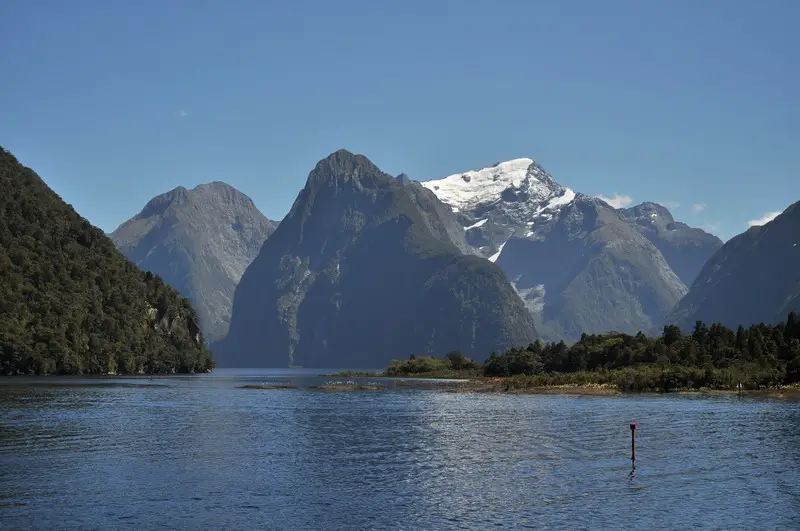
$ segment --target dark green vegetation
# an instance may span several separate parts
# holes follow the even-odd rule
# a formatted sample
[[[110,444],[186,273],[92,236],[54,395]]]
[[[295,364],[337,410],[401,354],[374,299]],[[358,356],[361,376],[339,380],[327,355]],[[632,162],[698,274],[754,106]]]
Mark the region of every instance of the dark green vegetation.
[[[0,374],[82,374],[116,372],[133,373],[154,373],[204,371],[214,367],[209,351],[205,349],[192,305],[158,277],[140,270],[120,254],[106,235],[80,216],[55,193],[30,169],[23,166],[8,152],[0,147]]]
[[[430,227],[443,225],[422,216],[417,203],[398,180],[382,172],[365,157],[341,150],[318,163],[291,209],[244,274],[236,291],[229,335],[214,347],[221,365],[232,367],[283,367],[294,364],[310,367],[336,366],[354,368],[388,364],[391,359],[407,356],[409,352],[432,353],[458,349],[471,355],[528,343],[537,337],[532,319],[500,268],[478,256],[463,256],[445,234],[434,234]]]
[[[676,324],[683,330],[689,330],[698,319],[708,322],[720,322],[728,326],[736,326],[740,323],[777,323],[791,311],[800,312],[800,201],[792,205],[772,221],[762,226],[753,227],[730,240],[709,259],[689,291],[667,319],[667,323]]]
[[[458,351],[451,351],[442,359],[424,356],[418,357],[412,355],[406,360],[396,360],[384,371],[383,376],[394,377],[402,376],[407,377],[432,378],[467,378],[481,376],[482,372],[480,364],[468,358],[462,353]]]
[[[667,326],[660,337],[650,338],[641,333],[634,336],[623,334],[585,335],[571,347],[562,342],[544,344],[538,340],[524,349],[511,349],[502,354],[492,354],[481,366],[454,353],[449,354],[446,359],[416,358],[395,362],[384,372],[386,376],[465,377],[506,377],[500,387],[507,390],[552,386],[607,385],[621,390],[664,391],[708,388],[713,389],[735,389],[740,382],[744,389],[770,388],[800,383],[800,318],[792,312],[786,321],[773,326],[761,324],[733,331],[719,324],[708,325],[697,322],[692,333],[684,335],[677,326]]]
[[[224,337],[228,330],[235,288],[246,268],[257,255],[266,238],[273,232],[276,224],[262,215],[249,197],[221,181],[200,185],[190,190],[180,187],[152,199],[138,215],[122,224],[110,236],[119,250],[139,267],[157,274],[191,301],[198,314],[200,326],[207,341],[212,342]]]

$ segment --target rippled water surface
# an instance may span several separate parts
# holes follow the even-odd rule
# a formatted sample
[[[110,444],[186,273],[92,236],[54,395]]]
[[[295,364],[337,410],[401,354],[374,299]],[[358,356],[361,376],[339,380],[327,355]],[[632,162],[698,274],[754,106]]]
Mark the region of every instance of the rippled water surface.
[[[730,397],[676,396],[591,397],[587,396],[470,394],[431,390],[336,392],[307,389],[263,390],[237,388],[242,384],[304,379],[303,373],[218,371],[211,375],[150,380],[0,379],[0,529],[487,529],[491,528],[592,529],[800,529],[800,403],[792,401]],[[637,468],[631,474],[629,420],[637,419]]]

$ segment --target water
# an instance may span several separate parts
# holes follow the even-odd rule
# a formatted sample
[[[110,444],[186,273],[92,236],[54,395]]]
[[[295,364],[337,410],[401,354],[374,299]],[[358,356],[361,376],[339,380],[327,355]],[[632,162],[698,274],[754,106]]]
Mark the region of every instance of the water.
[[[591,529],[798,529],[800,524],[800,403],[788,401],[731,397],[671,396],[592,397],[588,396],[469,394],[430,390],[335,392],[306,389],[268,390],[239,389],[238,385],[290,379],[301,384],[321,380],[312,372],[218,371],[211,375],[135,381],[70,379],[0,380],[0,529],[487,529],[492,528]],[[637,468],[631,475],[629,420],[637,419]]]

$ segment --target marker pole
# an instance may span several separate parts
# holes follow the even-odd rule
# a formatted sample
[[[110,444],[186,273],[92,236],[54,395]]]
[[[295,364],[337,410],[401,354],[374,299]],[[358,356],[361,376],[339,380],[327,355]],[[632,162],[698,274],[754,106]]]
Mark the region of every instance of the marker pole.
[[[635,462],[636,458],[635,453],[635,431],[637,426],[635,420],[630,423],[631,437],[631,455],[632,467],[635,468]]]

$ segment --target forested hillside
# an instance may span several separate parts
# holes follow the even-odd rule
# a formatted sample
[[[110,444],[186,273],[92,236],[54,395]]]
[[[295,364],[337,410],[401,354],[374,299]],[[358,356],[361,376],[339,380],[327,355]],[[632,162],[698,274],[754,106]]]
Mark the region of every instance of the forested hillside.
[[[118,252],[111,240],[100,230],[81,217],[40,179],[36,173],[20,164],[12,154],[0,147],[0,304],[0,374],[78,374],[115,372],[140,373],[205,371],[213,366],[210,352],[204,347],[195,312],[191,305],[158,277],[140,270]]]

